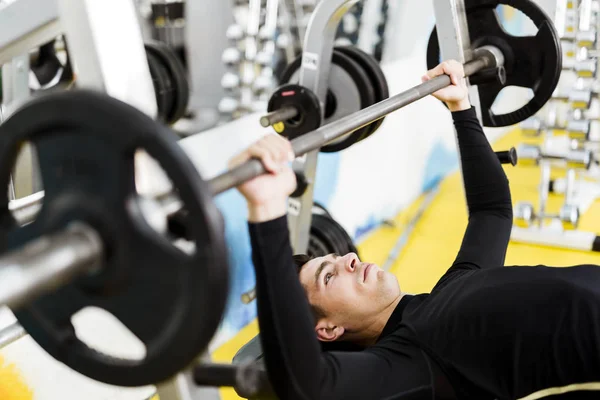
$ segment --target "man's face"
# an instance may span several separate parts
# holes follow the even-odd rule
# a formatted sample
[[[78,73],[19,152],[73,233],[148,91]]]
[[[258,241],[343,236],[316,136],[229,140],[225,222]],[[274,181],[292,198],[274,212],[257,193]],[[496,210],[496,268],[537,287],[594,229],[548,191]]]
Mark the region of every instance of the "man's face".
[[[325,318],[330,326],[342,326],[345,331],[359,331],[367,324],[372,323],[373,318],[392,303],[400,294],[400,289],[396,276],[371,263],[361,262],[355,253],[350,253],[344,256],[333,254],[311,260],[303,267],[300,273],[300,280],[306,291],[310,303],[319,307],[327,314]],[[317,331],[320,323],[317,322]]]

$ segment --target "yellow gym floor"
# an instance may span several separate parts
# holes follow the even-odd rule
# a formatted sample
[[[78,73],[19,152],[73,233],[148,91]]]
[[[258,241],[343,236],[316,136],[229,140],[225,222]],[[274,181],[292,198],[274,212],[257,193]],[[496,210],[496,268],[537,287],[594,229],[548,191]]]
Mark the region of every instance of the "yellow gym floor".
[[[455,173],[445,179],[441,185],[440,190],[415,227],[402,253],[391,270],[398,276],[402,289],[409,293],[420,293],[429,292],[454,259],[461,243],[467,220],[467,211],[463,193],[462,179],[459,174]],[[509,244],[505,265],[532,265],[543,264],[553,266],[566,266],[587,263],[600,265],[600,253],[573,251],[513,243]],[[415,214],[422,198],[396,217],[395,221],[398,228],[382,227],[373,233],[357,247],[363,259],[383,265],[389,253],[402,231],[402,226]],[[531,201],[535,205],[538,201],[538,191],[537,187],[540,177],[539,167],[513,167],[509,165],[505,169],[510,182],[513,201]],[[254,321],[241,331],[235,338],[218,349],[213,355],[214,361],[230,362],[239,348],[258,333],[258,323]],[[600,207],[597,201],[581,218],[579,230],[600,233]],[[496,151],[505,150],[524,141],[518,129],[501,138],[493,146]],[[548,213],[558,211],[564,198],[560,196],[551,196],[547,208]],[[222,400],[240,399],[232,389],[221,389]],[[528,399],[541,398],[537,396]]]

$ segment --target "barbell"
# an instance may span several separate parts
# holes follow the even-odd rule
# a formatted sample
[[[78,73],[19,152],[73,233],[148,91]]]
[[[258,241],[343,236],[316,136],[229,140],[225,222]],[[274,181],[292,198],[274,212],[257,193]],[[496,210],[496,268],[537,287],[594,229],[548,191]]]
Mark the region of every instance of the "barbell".
[[[57,360],[93,379],[118,386],[142,386],[167,380],[190,364],[206,349],[221,320],[227,299],[228,262],[223,219],[212,198],[266,172],[260,160],[251,160],[208,181],[203,180],[168,128],[129,105],[103,94],[87,90],[76,90],[41,96],[24,105],[0,126],[0,184],[7,187],[19,146],[30,141],[38,153],[44,194],[20,207],[11,205],[7,196],[0,199],[0,252],[0,303],[10,305],[20,323],[33,339]],[[450,85],[450,77],[443,75],[291,140],[292,148],[296,158],[319,149],[328,143],[372,123],[401,108]],[[146,356],[141,360],[118,359],[92,349],[78,339],[70,320],[75,313],[88,305],[102,308],[115,316],[146,345]],[[152,198],[140,197],[135,187],[134,158],[138,150],[144,150],[160,164],[172,182],[173,189]],[[466,77],[505,67],[508,42],[497,46],[487,43],[473,51],[474,58],[463,65]],[[183,210],[187,213],[185,246],[166,229],[168,218]],[[560,46],[547,25],[544,34],[534,37]],[[562,66],[544,64],[541,56],[538,68],[553,70]],[[516,72],[517,63],[506,69],[508,81]],[[530,115],[520,110],[519,118],[525,119]],[[531,53],[548,47],[531,48]]]
[[[93,120],[99,120],[101,115],[107,113],[106,117],[116,121],[127,113],[136,114],[138,119],[144,118],[132,108],[113,99],[91,91],[80,90],[44,96],[29,103],[7,120],[0,130],[8,130],[6,138],[36,141],[37,135],[61,125],[71,126],[90,127]],[[327,142],[372,122],[423,97],[449,85],[450,78],[445,74],[359,112],[296,139],[291,142],[295,156],[299,157],[320,147]],[[251,160],[206,182],[208,190],[204,190],[203,197],[207,197],[207,192],[215,196],[267,172],[259,160]],[[39,250],[34,252],[18,252],[19,256],[27,254],[27,258],[47,254],[54,249],[74,246],[82,240],[90,242],[89,249],[93,257],[99,257],[101,246],[96,238],[97,234],[88,228],[82,227],[57,236],[53,246],[41,246],[36,243],[30,247]],[[6,209],[17,214],[20,224],[31,222],[40,206],[40,202],[49,200],[48,189],[42,194],[37,194],[10,206],[5,203]],[[139,207],[156,207],[163,217],[170,217],[181,209],[181,201],[170,191],[151,199],[144,199],[145,204]],[[492,49],[481,49],[481,56],[475,60],[465,64],[465,74],[468,76],[484,68],[501,64],[501,55]],[[94,110],[94,115],[86,120],[62,113],[58,119],[50,114],[60,105],[64,105],[65,109],[82,109],[84,104]],[[9,297],[4,290],[0,290],[0,303],[19,308],[22,303],[17,292]],[[3,158],[2,166],[8,165],[14,157],[14,152]],[[69,260],[74,269],[81,257],[77,256]],[[72,232],[83,232],[91,234],[83,240],[81,234]],[[5,142],[2,150],[7,151],[8,146]],[[41,163],[44,164],[44,155],[40,154]],[[40,237],[35,240],[44,241],[47,237]],[[69,153],[66,157],[72,159],[73,154]],[[57,132],[48,132],[53,137]],[[8,260],[6,255],[0,262]],[[20,256],[22,264],[27,262]],[[1,273],[7,268],[0,268]],[[162,161],[159,155],[156,160]],[[25,117],[31,122],[26,123]],[[34,114],[42,117],[35,118]],[[108,113],[109,109],[115,113]],[[0,282],[6,282],[3,278]]]

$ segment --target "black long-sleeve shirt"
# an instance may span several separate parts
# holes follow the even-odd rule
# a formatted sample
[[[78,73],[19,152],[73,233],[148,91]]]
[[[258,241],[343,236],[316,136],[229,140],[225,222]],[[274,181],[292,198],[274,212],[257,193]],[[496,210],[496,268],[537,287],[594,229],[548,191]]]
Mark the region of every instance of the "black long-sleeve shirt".
[[[258,317],[265,362],[274,389],[281,400],[388,399],[516,399],[546,388],[600,380],[600,269],[595,266],[580,266],[569,268],[551,268],[543,266],[515,268],[503,267],[512,225],[512,204],[507,178],[476,117],[474,109],[452,113],[458,138],[469,217],[464,239],[455,261],[429,294],[405,295],[392,314],[376,344],[361,351],[343,352],[323,352],[315,335],[309,304],[293,264],[286,217],[249,225],[257,283]]]

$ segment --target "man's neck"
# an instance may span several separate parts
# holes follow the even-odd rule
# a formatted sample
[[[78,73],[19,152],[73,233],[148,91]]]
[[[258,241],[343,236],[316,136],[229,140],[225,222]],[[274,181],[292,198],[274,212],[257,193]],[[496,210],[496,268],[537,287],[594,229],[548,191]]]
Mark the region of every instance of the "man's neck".
[[[376,343],[383,331],[390,317],[398,305],[405,294],[401,293],[394,301],[384,308],[372,318],[369,324],[359,331],[347,333],[345,340],[353,342],[362,346],[370,346]]]

